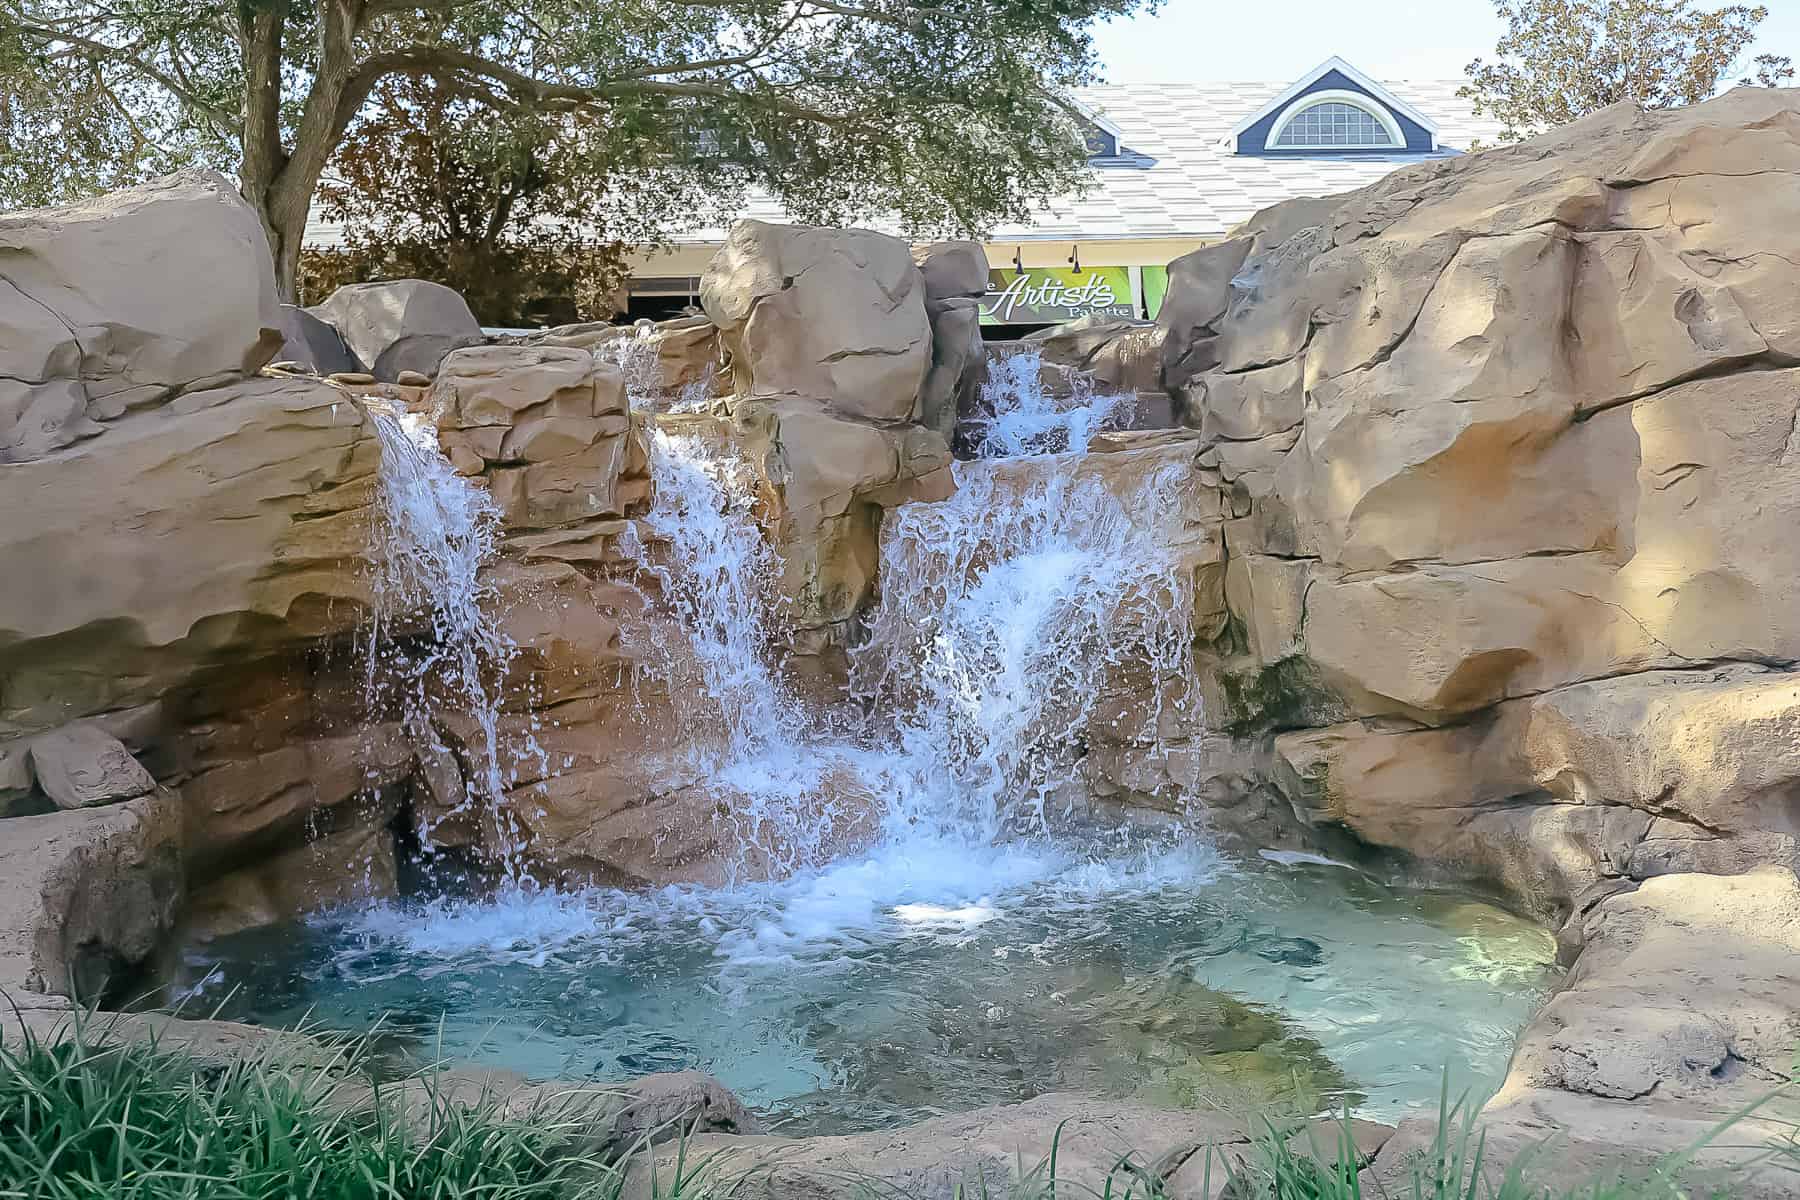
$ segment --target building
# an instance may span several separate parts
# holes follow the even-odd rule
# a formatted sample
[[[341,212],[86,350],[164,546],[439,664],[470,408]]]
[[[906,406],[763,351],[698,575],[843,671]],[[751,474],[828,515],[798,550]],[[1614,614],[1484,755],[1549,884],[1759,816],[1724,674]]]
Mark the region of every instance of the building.
[[[984,321],[997,337],[1097,312],[1152,318],[1162,303],[1168,261],[1217,239],[1261,208],[1295,196],[1328,194],[1364,186],[1406,163],[1461,153],[1477,140],[1496,141],[1499,124],[1478,119],[1457,92],[1463,81],[1381,83],[1335,56],[1292,82],[1113,85],[1085,89],[1076,98],[1091,120],[1088,136],[1092,185],[1086,196],[1052,200],[1031,224],[998,228],[985,241],[992,274]],[[629,316],[666,316],[697,300],[698,278],[726,234],[721,228],[687,233],[667,251],[644,255],[635,265],[627,296]],[[790,219],[773,200],[752,198],[742,216],[778,222]]]

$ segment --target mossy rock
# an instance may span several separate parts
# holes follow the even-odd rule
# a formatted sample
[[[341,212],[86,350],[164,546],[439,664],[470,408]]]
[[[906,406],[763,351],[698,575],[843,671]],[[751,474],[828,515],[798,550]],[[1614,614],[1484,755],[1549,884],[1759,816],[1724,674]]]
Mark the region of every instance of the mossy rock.
[[[1345,703],[1319,682],[1309,662],[1302,658],[1288,658],[1271,665],[1237,667],[1221,664],[1214,674],[1224,710],[1219,714],[1223,731],[1238,738],[1290,729],[1320,727],[1348,719],[1350,713]]]

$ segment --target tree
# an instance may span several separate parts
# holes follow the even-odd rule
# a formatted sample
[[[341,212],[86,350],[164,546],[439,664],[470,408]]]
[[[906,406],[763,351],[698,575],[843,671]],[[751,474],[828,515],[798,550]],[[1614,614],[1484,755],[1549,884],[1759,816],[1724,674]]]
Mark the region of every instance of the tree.
[[[1496,46],[1497,61],[1474,60],[1466,67],[1470,82],[1458,93],[1472,100],[1477,115],[1490,115],[1502,121],[1504,140],[1515,141],[1624,100],[1652,109],[1695,103],[1713,96],[1755,37],[1755,28],[1767,15],[1766,7],[1734,5],[1710,11],[1694,9],[1692,0],[1494,0],[1507,29]],[[1789,58],[1763,53],[1753,60],[1754,77],[1739,82],[1775,87],[1795,76]]]
[[[625,171],[625,148],[602,155],[591,143],[606,132],[576,118],[549,120],[492,114],[428,78],[395,77],[382,82],[328,164],[317,193],[315,211],[339,230],[339,245],[302,251],[301,301],[319,300],[344,283],[399,277],[425,277],[461,291],[483,324],[506,325],[606,317],[613,292],[626,276],[626,251],[631,245],[654,244],[679,215],[700,205],[698,176],[649,163]],[[596,158],[605,158],[616,175],[602,178],[588,166]],[[544,309],[550,297],[569,301],[573,308]]]
[[[0,0],[0,131],[80,127],[65,164],[52,173],[23,162],[44,145],[1,147],[0,176],[48,192],[181,160],[236,164],[242,192],[263,216],[284,293],[292,296],[308,209],[326,164],[383,80],[427,79],[495,121],[577,121],[603,134],[585,142],[594,178],[619,179],[618,166],[692,164],[711,155],[721,166],[709,185],[726,190],[758,183],[804,220],[834,221],[887,211],[915,230],[976,233],[1000,220],[1026,218],[1034,201],[1079,183],[1082,145],[1065,92],[1094,77],[1091,22],[1156,5],[1160,0],[130,0]],[[85,97],[78,110],[63,107],[72,82]]]

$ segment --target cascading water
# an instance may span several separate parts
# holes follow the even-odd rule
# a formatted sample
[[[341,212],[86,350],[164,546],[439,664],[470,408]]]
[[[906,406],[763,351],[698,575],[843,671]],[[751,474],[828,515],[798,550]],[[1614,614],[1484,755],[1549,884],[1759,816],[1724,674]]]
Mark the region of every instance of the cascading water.
[[[871,718],[857,745],[824,738],[770,660],[769,557],[735,468],[695,440],[657,436],[652,459],[658,500],[634,553],[681,630],[665,649],[671,689],[693,700],[694,773],[724,783],[744,840],[789,847],[777,873],[717,888],[542,893],[484,903],[367,906],[219,944],[196,968],[226,999],[224,1016],[363,1028],[372,1011],[438,1053],[489,1061],[541,1077],[608,1078],[699,1067],[796,1132],[871,1128],[1058,1089],[1097,1091],[1162,1104],[1287,1105],[1308,1113],[1343,1103],[1388,1120],[1433,1105],[1446,1063],[1457,1087],[1498,1079],[1517,1029],[1547,989],[1554,944],[1541,930],[1465,898],[1393,888],[1329,863],[1231,867],[1192,836],[1064,837],[1053,818],[1058,789],[1076,773],[1110,673],[1127,662],[1162,682],[1184,678],[1192,596],[1175,552],[1182,473],[1153,470],[1133,485],[1076,455],[960,463],[953,499],[897,509],[884,529],[882,595],[852,669]],[[849,773],[879,812],[879,830],[863,849],[832,853],[829,772]],[[441,557],[469,563],[473,538],[452,538]],[[473,639],[473,661],[505,651]],[[1063,425],[1078,447],[1092,425]]]
[[[517,649],[493,618],[495,596],[480,572],[494,557],[500,530],[500,512],[487,493],[457,475],[437,445],[435,430],[425,417],[370,400],[366,407],[382,447],[371,547],[373,616],[368,627],[366,692],[370,708],[397,707],[409,736],[419,745],[449,753],[437,717],[450,706],[474,722],[473,743],[463,745],[466,793],[450,812],[480,816],[509,883],[522,882],[520,834],[501,802],[505,787],[499,726],[499,689]],[[429,842],[432,828],[420,831]]]
[[[646,324],[602,344],[596,351],[599,358],[620,367],[632,408],[682,414],[703,413],[709,408],[716,376],[716,364],[709,362],[698,378],[676,389],[664,386],[661,353],[655,339],[654,326]]]
[[[774,580],[779,564],[751,514],[752,486],[747,464],[731,454],[714,452],[703,438],[654,431],[650,451],[656,505],[644,520],[648,541],[632,528],[621,546],[656,583],[661,604],[676,617],[678,627],[660,648],[667,682],[676,701],[695,769],[733,794],[728,814],[740,844],[739,868],[752,856],[778,874],[819,863],[841,815],[826,786],[832,770],[843,766],[831,745],[805,744],[809,716],[772,665]]]
[[[982,406],[988,415],[975,426],[974,451],[976,458],[1004,458],[1038,454],[1086,451],[1093,436],[1127,418],[1135,400],[1129,393],[1106,393],[1098,390],[1090,376],[1077,372],[1062,372],[1069,395],[1059,398],[1042,384],[1046,368],[1040,348],[1029,345],[990,363],[988,380],[982,387]]]
[[[883,590],[867,644],[853,657],[853,688],[878,710],[899,714],[900,765],[913,779],[908,824],[935,823],[981,840],[1047,828],[1045,802],[1079,768],[1079,748],[1111,672],[1131,662],[1158,678],[1186,678],[1192,590],[1170,549],[1180,511],[1181,470],[1171,465],[1116,495],[1099,475],[1079,472],[1072,457],[1049,466],[994,462],[958,463],[955,496],[941,503],[905,505],[891,516],[882,536]]]

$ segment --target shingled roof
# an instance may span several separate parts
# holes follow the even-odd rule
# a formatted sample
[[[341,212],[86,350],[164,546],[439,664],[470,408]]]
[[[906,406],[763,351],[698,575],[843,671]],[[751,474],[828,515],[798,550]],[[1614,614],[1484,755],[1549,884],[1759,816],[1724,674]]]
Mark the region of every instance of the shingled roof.
[[[1465,80],[1382,83],[1385,88],[1435,122],[1441,149],[1433,155],[1403,153],[1273,158],[1236,154],[1230,138],[1236,124],[1288,88],[1292,82],[1131,84],[1094,87],[1077,92],[1078,102],[1119,130],[1120,164],[1092,167],[1093,187],[1085,197],[1052,199],[1029,225],[1004,225],[993,230],[989,241],[1217,237],[1269,204],[1297,196],[1331,194],[1367,185],[1407,162],[1461,152],[1476,140],[1497,141],[1500,124],[1475,117],[1468,102],[1455,94]],[[772,221],[788,220],[779,203],[761,194],[751,199],[741,216]],[[725,231],[710,228],[685,234],[678,241],[720,241]],[[1127,165],[1126,150],[1148,165]]]
[[[1440,149],[1432,154],[1401,153],[1267,157],[1234,153],[1233,127],[1293,85],[1285,82],[1136,84],[1097,86],[1077,92],[1078,101],[1118,130],[1119,158],[1091,168],[1093,186],[1086,196],[1052,199],[1029,224],[997,227],[988,241],[1085,240],[1220,236],[1264,206],[1297,196],[1328,194],[1362,187],[1410,161],[1459,152],[1477,140],[1497,141],[1499,123],[1474,117],[1468,102],[1455,94],[1464,81],[1381,82],[1385,89],[1435,122]],[[765,194],[753,194],[739,216],[778,222],[790,219],[778,202]],[[685,230],[674,239],[678,243],[712,243],[724,240],[723,228]],[[328,246],[337,242],[336,228],[316,220],[308,229],[309,243]]]

